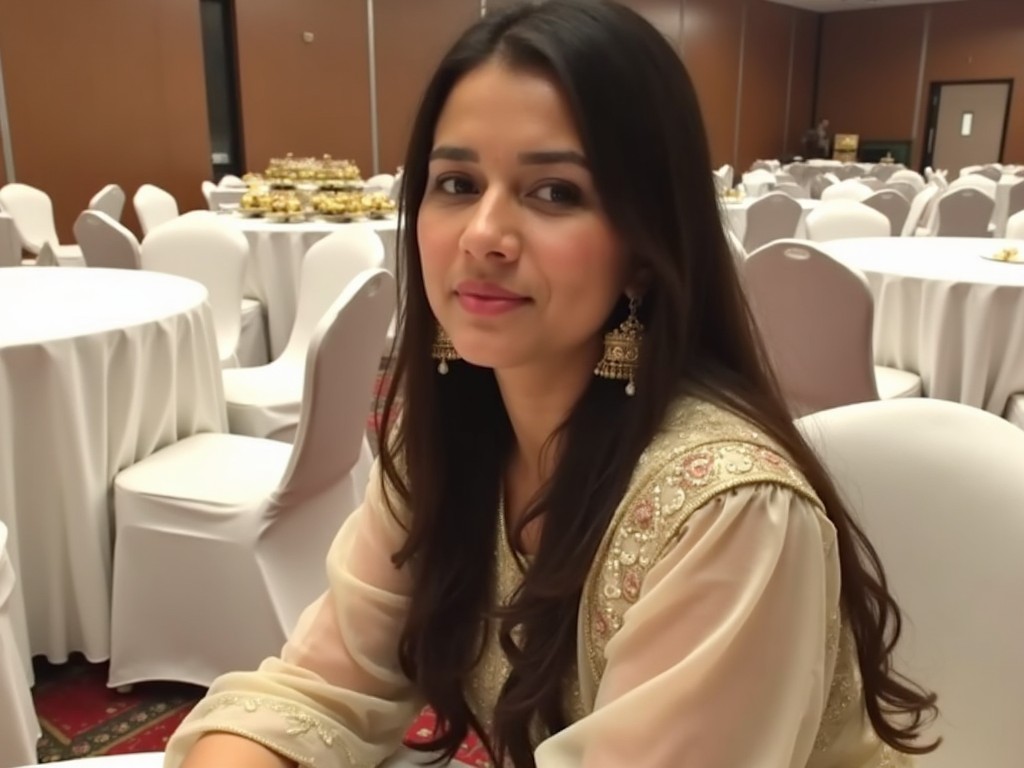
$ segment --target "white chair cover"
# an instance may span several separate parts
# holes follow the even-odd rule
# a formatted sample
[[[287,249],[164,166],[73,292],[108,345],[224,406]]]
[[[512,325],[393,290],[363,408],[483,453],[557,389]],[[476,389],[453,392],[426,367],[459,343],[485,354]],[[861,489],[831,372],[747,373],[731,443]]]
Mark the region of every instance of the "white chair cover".
[[[1024,210],[1010,216],[1007,223],[1006,238],[1024,240]]]
[[[828,256],[812,243],[796,240],[776,241],[750,254],[744,264],[743,281],[758,326],[782,390],[794,414],[801,415],[855,402],[921,395],[922,382],[916,374],[873,365],[873,299],[865,277]]]
[[[132,269],[140,269],[141,253],[138,241],[133,233],[109,215],[98,210],[86,210],[80,214],[74,225],[74,234],[82,250],[87,265],[93,267]]]
[[[19,626],[12,616],[12,606],[16,575],[6,549],[8,531],[4,523],[0,521],[0,768],[5,768],[31,762],[36,759],[36,744],[41,732],[35,713],[30,688],[30,680],[26,674],[28,640],[24,635],[24,623]]]
[[[230,174],[225,174],[218,183],[219,188],[235,189],[240,188],[244,189],[248,186],[245,181],[236,175]]]
[[[216,210],[212,203],[211,196],[213,191],[217,190],[217,184],[210,180],[203,180],[201,183],[201,192],[210,210]]]
[[[0,267],[20,266],[22,262],[22,251],[21,242],[13,218],[8,213],[0,212]]]
[[[993,197],[980,189],[962,187],[946,191],[937,201],[937,222],[936,235],[950,237],[985,237],[990,235],[989,225],[993,215],[995,204]]]
[[[151,184],[144,184],[138,189],[133,198],[133,202],[144,238],[151,231],[160,225],[176,219],[179,215],[178,205],[174,197],[163,189]]]
[[[897,182],[902,182],[910,185],[918,192],[922,191],[926,185],[925,179],[920,174],[915,171],[907,169],[902,169],[895,172],[889,177],[888,182],[892,183]]]
[[[847,199],[836,199],[825,202],[807,214],[806,225],[809,239],[816,242],[851,238],[874,237],[888,237],[891,233],[891,225],[889,219],[882,213],[862,203]]]
[[[1004,416],[1004,418],[1014,425],[1024,430],[1024,394],[1018,394],[1009,398]]]
[[[861,202],[864,204],[885,215],[889,221],[890,227],[889,235],[897,237],[901,234],[910,210],[910,200],[898,191],[887,189],[881,189]]]
[[[820,413],[800,421],[800,428],[816,449],[882,559],[890,589],[906,617],[895,655],[896,668],[939,696],[940,718],[924,737],[945,739],[937,751],[919,759],[921,768],[953,768],[1020,765],[1024,749],[1024,731],[1019,720],[1024,709],[1024,614],[1019,608],[1024,589],[1024,474],[1024,433],[983,410],[941,400],[923,399],[860,404]]]
[[[223,375],[230,429],[232,433],[292,442],[299,421],[306,354],[312,333],[323,314],[351,281],[364,270],[384,266],[384,250],[380,238],[368,227],[349,225],[320,240],[310,247],[302,263],[296,319],[287,345],[280,356],[267,365],[225,370]]]
[[[395,179],[394,175],[386,173],[381,173],[373,176],[368,179],[365,184],[365,190],[369,192],[377,191],[380,192],[389,192],[394,184]]]
[[[93,196],[88,205],[88,209],[105,213],[116,221],[120,221],[126,200],[126,195],[122,188],[116,184],[108,184]]]
[[[217,188],[210,190],[208,200],[210,210],[215,211],[228,210],[239,207],[242,199],[246,192],[245,188],[226,187],[228,188]]]
[[[900,236],[914,236],[924,216],[929,203],[939,194],[939,189],[936,185],[930,184],[917,194],[911,202],[910,208]]]
[[[84,266],[80,248],[76,245],[60,245],[56,229],[51,198],[44,192],[26,184],[12,183],[0,188],[0,208],[12,217],[23,247],[27,251],[38,256],[44,244],[49,243],[54,257],[62,266]]]
[[[199,434],[165,448],[119,474],[115,481],[116,539],[114,561],[111,664],[108,685],[116,686],[144,680],[167,679],[206,685],[226,671],[255,667],[264,657],[278,652],[302,610],[327,588],[324,563],[329,545],[343,521],[362,500],[371,458],[365,436],[368,408],[387,326],[395,307],[394,279],[385,270],[369,270],[355,277],[323,316],[309,342],[300,422],[294,448],[282,442],[236,435]]]
[[[747,210],[747,223],[743,241],[744,248],[749,253],[766,244],[775,240],[794,237],[804,211],[798,202],[785,193],[772,192],[753,202]]]
[[[186,217],[172,225],[159,227],[144,238],[141,248],[141,264],[144,269],[172,274],[192,279],[203,284],[208,290],[216,329],[218,349],[222,365],[228,366],[237,364],[236,354],[240,333],[242,292],[245,264],[248,252],[248,243],[245,236],[211,217]]]
[[[862,201],[873,194],[873,189],[857,180],[848,180],[829,186],[822,191],[820,199],[824,201],[839,200],[843,200]]]

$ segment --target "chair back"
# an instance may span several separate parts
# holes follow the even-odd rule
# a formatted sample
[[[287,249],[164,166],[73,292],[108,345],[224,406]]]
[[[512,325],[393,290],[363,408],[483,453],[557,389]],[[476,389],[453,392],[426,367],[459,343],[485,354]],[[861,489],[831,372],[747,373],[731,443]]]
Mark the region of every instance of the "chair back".
[[[229,187],[225,188],[217,188],[210,191],[208,202],[210,210],[215,211],[221,211],[225,206],[238,208],[246,191],[244,188],[236,188]]]
[[[22,250],[21,242],[13,219],[9,213],[0,212],[0,267],[21,266]]]
[[[830,257],[811,242],[797,240],[784,240],[771,243],[749,255],[743,269],[743,282],[759,330],[784,395],[794,415],[801,415],[841,405],[878,399],[873,360],[872,328],[873,324],[873,299],[864,276]]]
[[[939,188],[935,185],[929,184],[921,191],[916,194],[911,202],[909,210],[901,235],[904,236],[915,236],[917,228],[918,228],[929,204],[939,193]]]
[[[844,199],[838,199],[825,202],[807,214],[806,225],[809,239],[816,242],[851,238],[870,237],[888,237],[891,233],[891,225],[888,218],[882,213],[860,202]]]
[[[1020,211],[1024,210],[1024,179],[1023,179],[1012,184],[1009,189],[1008,194],[1007,214],[1010,216]]]
[[[133,198],[133,203],[144,237],[157,227],[178,217],[180,213],[175,198],[168,192],[152,184],[144,184],[138,189]]]
[[[904,181],[890,181],[883,185],[882,189],[894,191],[900,193],[907,200],[908,204],[913,201],[914,198],[918,193],[917,189],[909,183]]]
[[[141,264],[144,269],[172,274],[198,281],[207,288],[215,326],[218,350],[222,362],[232,361],[240,337],[242,287],[246,260],[250,250],[245,235],[208,215],[201,217],[189,217],[171,226],[160,226],[144,238],[141,247]]]
[[[823,461],[855,517],[878,551],[890,589],[906,618],[894,658],[895,668],[937,695],[940,717],[924,738],[943,737],[943,744],[932,754],[918,758],[920,768],[1020,765],[1024,745],[1020,716],[1024,708],[1024,613],[1019,608],[1024,589],[1024,475],[1024,431],[983,410],[935,399],[913,398],[862,404],[819,413],[799,421],[799,427]]]
[[[947,186],[950,191],[964,188],[971,188],[980,190],[994,198],[997,192],[998,182],[991,179],[984,175],[975,173],[972,173],[958,177]]]
[[[848,180],[830,186],[823,190],[820,199],[824,201],[839,200],[844,200],[861,201],[873,194],[873,189],[857,180]]]
[[[55,226],[52,202],[48,194],[29,185],[18,183],[11,183],[0,188],[0,208],[12,217],[23,247],[26,251],[38,255],[44,243],[51,242],[55,244],[59,242]]]
[[[1024,209],[1010,216],[1007,222],[1006,233],[1006,238],[1024,240]]]
[[[277,504],[289,507],[297,501],[310,498],[327,489],[352,470],[361,454],[369,405],[373,397],[388,326],[396,306],[396,288],[394,278],[385,270],[377,268],[361,271],[352,278],[322,316],[310,337],[307,354],[301,412],[291,459],[276,493]]]
[[[794,237],[802,215],[802,209],[799,203],[785,193],[771,192],[756,200],[748,207],[746,219],[746,228],[743,240],[744,248],[748,253],[774,240]]]
[[[237,189],[241,189],[244,191],[247,187],[246,181],[236,175],[230,174],[225,174],[219,181],[217,186],[220,188]]]
[[[203,180],[201,183],[201,192],[207,205],[210,210],[216,210],[211,199],[211,193],[218,189],[217,184],[210,180]]]
[[[394,174],[382,173],[373,176],[368,179],[365,184],[365,190],[369,192],[377,191],[378,192],[390,192],[395,180]]]
[[[885,189],[874,192],[874,194],[862,201],[863,205],[870,207],[886,216],[890,224],[890,235],[897,236],[901,234],[910,210],[910,200],[902,194],[894,190]]]
[[[909,184],[914,188],[915,192],[919,192],[925,188],[926,182],[923,176],[917,172],[909,169],[902,169],[893,173],[888,179],[888,183],[901,182]]]
[[[369,226],[350,223],[310,246],[302,262],[295,322],[281,358],[292,358],[301,364],[306,358],[309,341],[317,324],[331,305],[342,293],[355,276],[368,269],[382,268],[384,264],[384,249],[381,240]]]
[[[40,248],[36,258],[36,266],[43,267],[58,267],[60,264],[51,241],[43,242],[42,248]]]
[[[987,166],[971,171],[969,175],[979,175],[994,181],[999,181],[1002,175],[1002,171],[998,168],[991,166]]]
[[[776,184],[774,191],[784,193],[797,200],[810,198],[810,193],[800,185],[794,182],[789,182],[783,181]]]
[[[74,225],[75,238],[82,250],[82,254],[88,266],[110,268],[139,269],[141,265],[141,252],[139,243],[134,234],[108,214],[97,210],[86,210],[80,214]]]
[[[115,221],[120,221],[126,200],[125,191],[117,184],[107,184],[90,199],[87,209],[103,212]]]
[[[938,222],[935,234],[939,236],[956,237],[989,237],[989,226],[994,210],[994,199],[984,191],[968,187],[947,190],[938,200],[937,209]]]

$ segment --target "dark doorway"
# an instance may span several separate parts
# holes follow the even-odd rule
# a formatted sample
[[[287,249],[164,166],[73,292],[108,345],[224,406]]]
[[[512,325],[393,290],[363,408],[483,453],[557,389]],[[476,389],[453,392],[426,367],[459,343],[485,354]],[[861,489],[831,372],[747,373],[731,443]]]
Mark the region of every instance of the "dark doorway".
[[[212,179],[216,181],[226,174],[240,175],[244,172],[243,147],[240,114],[240,100],[238,84],[233,0],[200,0],[207,102],[211,143]]]
[[[922,167],[944,168],[954,174],[966,166],[1002,162],[1013,84],[1012,80],[935,82],[931,84]]]

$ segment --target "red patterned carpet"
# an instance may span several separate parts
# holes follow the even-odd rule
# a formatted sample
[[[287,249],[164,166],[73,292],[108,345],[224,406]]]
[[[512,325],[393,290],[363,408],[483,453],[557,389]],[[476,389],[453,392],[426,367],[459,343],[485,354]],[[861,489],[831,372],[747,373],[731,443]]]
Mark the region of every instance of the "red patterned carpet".
[[[67,664],[56,666],[36,661],[37,683],[32,693],[43,733],[38,749],[40,762],[48,762],[108,754],[162,751],[169,737],[203,694],[203,689],[179,683],[148,683],[135,686],[131,693],[121,694],[106,687],[107,665],[91,664],[76,656]],[[487,765],[486,753],[472,737],[457,756],[460,761],[479,768]],[[424,712],[407,734],[410,739],[421,740],[430,734],[433,724],[432,713]]]

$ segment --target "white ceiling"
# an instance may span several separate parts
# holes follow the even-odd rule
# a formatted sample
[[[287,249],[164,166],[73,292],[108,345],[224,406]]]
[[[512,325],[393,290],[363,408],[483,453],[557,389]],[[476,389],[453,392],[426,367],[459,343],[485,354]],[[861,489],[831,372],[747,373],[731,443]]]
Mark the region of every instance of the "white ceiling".
[[[937,2],[952,2],[964,0],[769,0],[777,3],[823,13],[836,11],[859,10],[906,5],[925,4]]]

